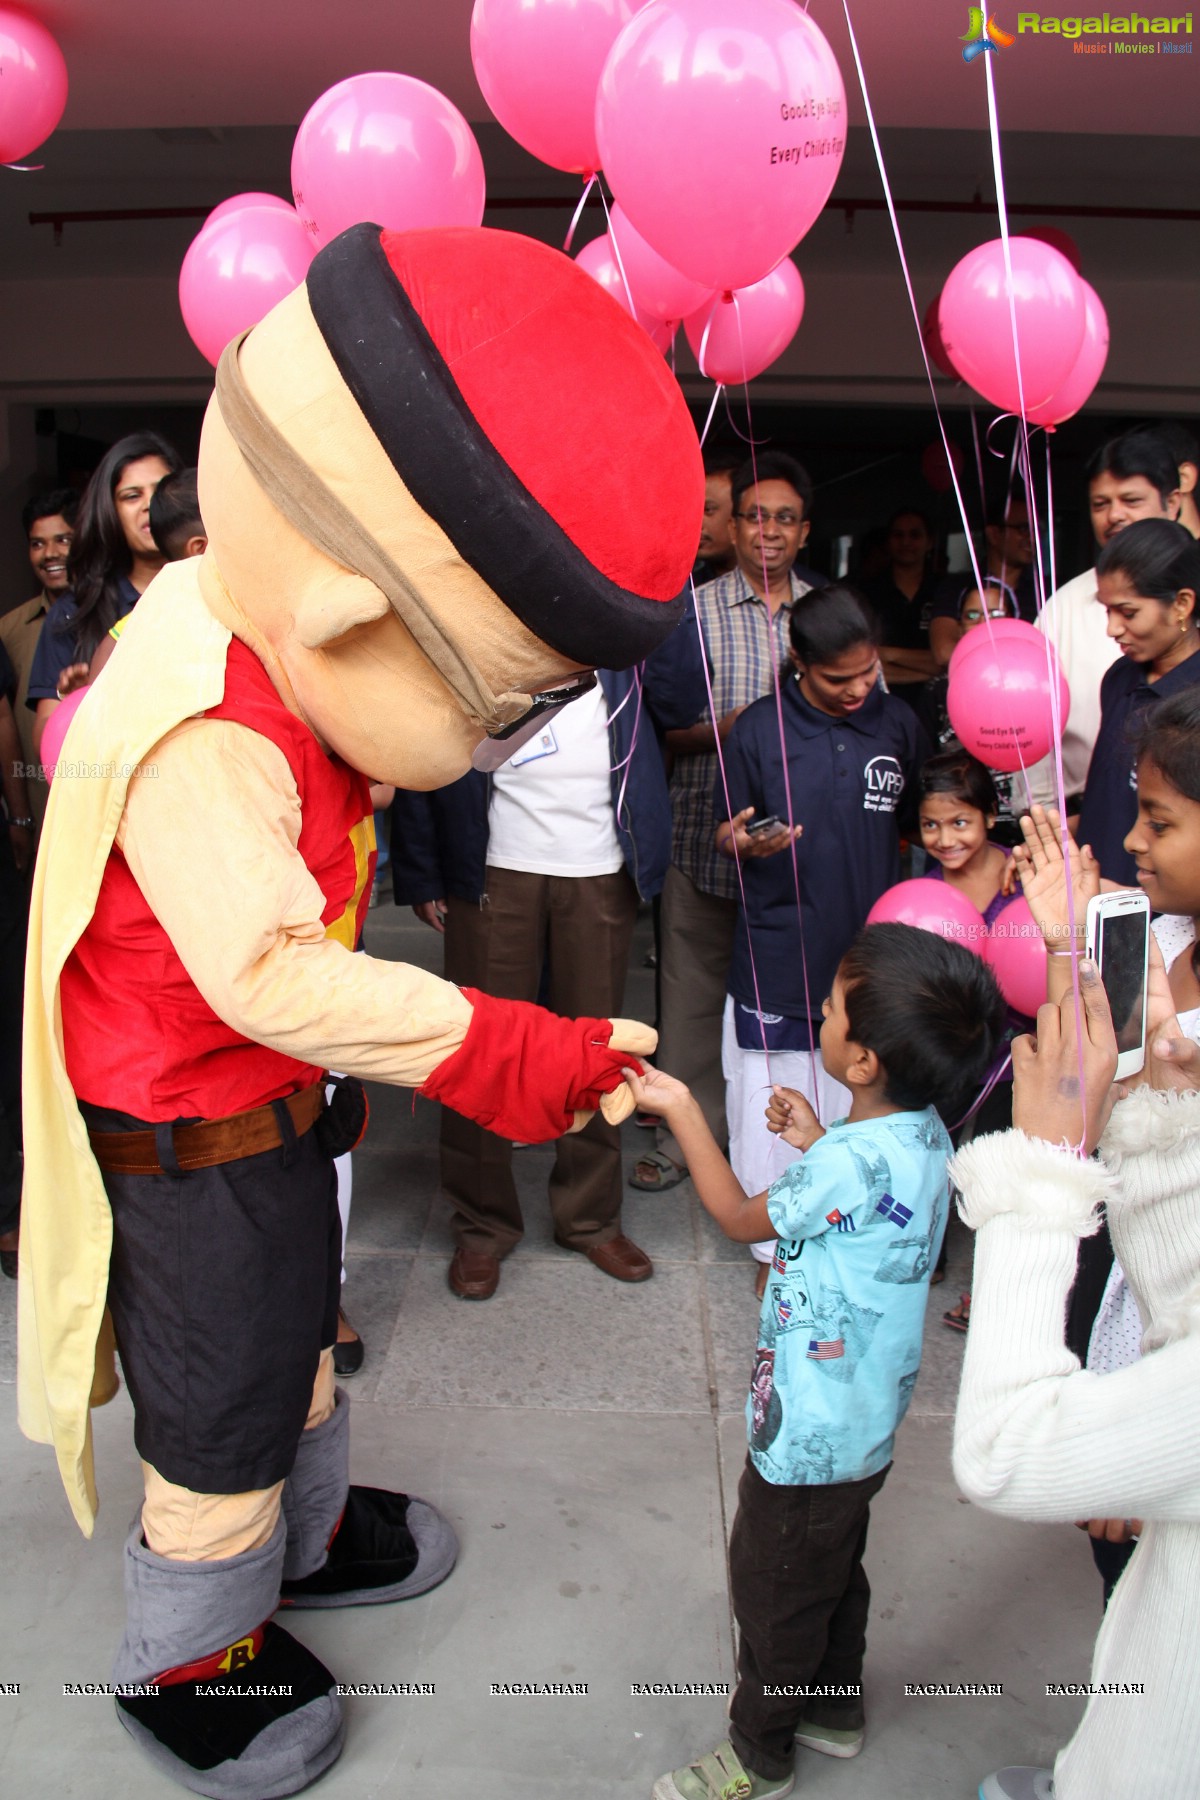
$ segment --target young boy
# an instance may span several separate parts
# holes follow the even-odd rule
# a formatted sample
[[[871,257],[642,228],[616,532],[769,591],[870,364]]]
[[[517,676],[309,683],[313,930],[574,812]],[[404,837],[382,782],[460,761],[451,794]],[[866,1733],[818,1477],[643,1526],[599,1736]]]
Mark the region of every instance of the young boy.
[[[861,1680],[870,1589],[862,1565],[870,1504],[890,1468],[894,1435],[909,1403],[919,1369],[927,1291],[947,1222],[949,1139],[936,1107],[954,1119],[981,1083],[1005,1026],[1007,1012],[996,982],[980,957],[933,934],[895,923],[863,930],[842,960],[824,1009],[819,1043],[826,1070],[853,1095],[848,1117],[825,1130],[800,1094],[776,1088],[767,1112],[769,1126],[803,1154],[765,1194],[745,1195],[685,1086],[659,1070],[626,1075],[639,1105],[664,1117],[678,1140],[701,1202],[735,1242],[778,1238],[764,1301],[747,1413],[749,1449],[730,1546],[733,1601],[740,1634],[739,1681],[730,1709],[730,1737],[711,1754],[659,1778],[653,1800],[763,1800],[791,1792],[795,1743],[841,1757],[856,1755],[864,1739]]]

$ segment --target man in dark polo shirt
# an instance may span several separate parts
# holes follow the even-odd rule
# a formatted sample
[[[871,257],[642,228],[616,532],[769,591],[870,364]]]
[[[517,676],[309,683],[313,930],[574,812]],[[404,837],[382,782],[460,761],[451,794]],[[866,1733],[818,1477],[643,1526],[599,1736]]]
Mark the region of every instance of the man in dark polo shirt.
[[[889,520],[885,545],[890,563],[886,573],[865,584],[862,590],[876,612],[881,628],[880,661],[889,690],[915,707],[924,683],[939,671],[930,647],[930,623],[938,587],[931,565],[935,541],[929,520],[916,508],[901,508]]]

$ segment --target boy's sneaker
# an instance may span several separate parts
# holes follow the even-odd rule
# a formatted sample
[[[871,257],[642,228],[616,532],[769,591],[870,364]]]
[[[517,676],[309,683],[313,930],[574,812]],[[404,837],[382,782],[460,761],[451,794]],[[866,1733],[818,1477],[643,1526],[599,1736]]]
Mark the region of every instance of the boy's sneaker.
[[[979,1787],[979,1800],[1054,1800],[1054,1784],[1051,1770],[1030,1766],[1012,1766],[997,1771],[986,1777]]]
[[[660,1776],[652,1791],[652,1800],[775,1800],[791,1793],[795,1782],[794,1772],[776,1781],[747,1771],[727,1738],[711,1752],[698,1758],[693,1763]]]
[[[809,1721],[802,1721],[794,1736],[797,1744],[830,1756],[840,1758],[852,1758],[861,1752],[865,1741],[865,1728],[860,1726],[852,1729],[840,1729]]]

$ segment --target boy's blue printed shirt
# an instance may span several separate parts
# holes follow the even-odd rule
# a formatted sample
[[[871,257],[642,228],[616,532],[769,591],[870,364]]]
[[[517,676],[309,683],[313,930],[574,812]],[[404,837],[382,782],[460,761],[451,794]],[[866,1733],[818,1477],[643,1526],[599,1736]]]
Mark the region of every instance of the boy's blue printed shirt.
[[[949,1137],[937,1113],[929,1107],[869,1121],[836,1124],[768,1190],[768,1211],[779,1238],[764,1298],[747,1412],[750,1455],[763,1478],[778,1485],[818,1485],[861,1480],[885,1467],[892,1458],[894,1434],[908,1407],[919,1370],[928,1288],[947,1223]]]

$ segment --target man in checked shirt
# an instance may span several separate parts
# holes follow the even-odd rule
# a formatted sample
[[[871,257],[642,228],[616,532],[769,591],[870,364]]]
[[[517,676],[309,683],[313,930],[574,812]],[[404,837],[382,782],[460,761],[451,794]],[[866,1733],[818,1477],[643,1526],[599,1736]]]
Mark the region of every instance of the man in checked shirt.
[[[793,567],[809,536],[812,485],[806,470],[786,453],[766,452],[733,472],[730,531],[736,560],[733,570],[696,589],[696,603],[708,661],[716,721],[707,709],[695,726],[666,733],[666,745],[675,758],[670,781],[673,819],[672,858],[662,895],[660,1035],[657,1062],[690,1087],[718,1144],[726,1145],[725,1087],[721,1063],[721,1028],[737,912],[737,868],[714,847],[718,818],[712,799],[718,766],[716,739],[723,741],[743,708],[773,689],[773,669],[788,660],[788,622],[793,604],[823,579],[806,570],[803,580]],[[659,1123],[654,1149],[641,1156],[630,1177],[632,1187],[657,1192],[673,1187],[687,1176],[685,1159],[670,1129]],[[676,642],[695,626],[688,620],[647,663],[647,680],[652,686],[670,660],[694,655],[694,644]]]

